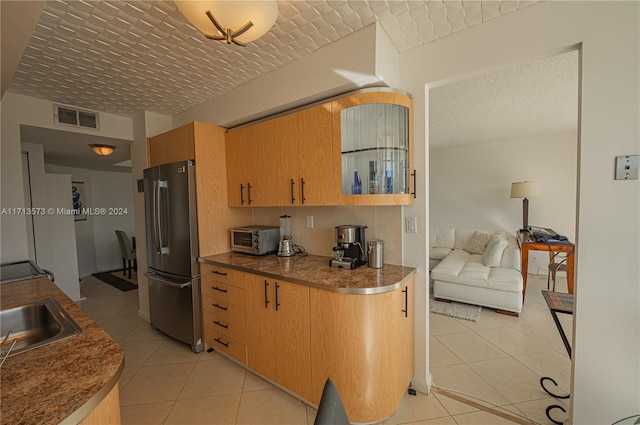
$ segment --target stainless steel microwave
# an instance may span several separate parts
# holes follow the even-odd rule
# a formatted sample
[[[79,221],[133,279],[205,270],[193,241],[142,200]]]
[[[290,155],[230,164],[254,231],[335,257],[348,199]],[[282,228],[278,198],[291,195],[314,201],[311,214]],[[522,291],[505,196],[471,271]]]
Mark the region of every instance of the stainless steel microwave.
[[[262,255],[277,251],[279,242],[280,234],[279,227],[254,225],[241,227],[230,229],[231,235],[231,247],[232,251],[237,252],[255,255]]]

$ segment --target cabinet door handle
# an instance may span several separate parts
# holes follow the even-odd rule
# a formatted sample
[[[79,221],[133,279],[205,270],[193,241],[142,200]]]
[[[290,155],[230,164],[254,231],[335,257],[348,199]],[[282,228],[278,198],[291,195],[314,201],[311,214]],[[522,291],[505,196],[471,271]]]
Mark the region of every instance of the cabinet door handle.
[[[408,287],[406,287],[401,291],[404,293],[405,303],[405,308],[401,311],[404,312],[404,317],[408,317]]]
[[[240,187],[240,193],[241,205],[244,205],[245,202],[244,197],[244,186],[241,182]]]
[[[229,325],[222,323],[219,321],[214,321],[214,325],[215,324],[226,329],[228,329]]]
[[[227,311],[228,309],[228,307],[225,307],[220,305],[216,303],[212,304],[213,306],[222,310]]]
[[[276,281],[275,288],[275,309],[277,312],[280,305],[278,298],[278,289],[280,286]]]
[[[250,183],[249,182],[247,186],[248,198],[248,203],[250,206],[252,202],[251,195],[251,189],[252,187]]]
[[[416,184],[416,170],[415,168],[411,174],[411,175],[413,178],[413,192],[409,193],[414,196],[413,197],[415,200],[416,198],[416,191],[417,193]]]
[[[291,204],[294,204],[295,200],[294,193],[294,187],[295,183],[293,179],[290,179],[290,183],[291,199]]]
[[[305,183],[304,178],[301,178],[301,203],[304,204],[306,200],[304,192],[305,187]]]
[[[264,282],[264,294],[265,304],[265,308],[268,308],[269,301],[268,298],[268,288],[269,284],[266,279]]]
[[[229,347],[229,343],[226,343],[221,340],[222,339],[216,338],[214,340],[222,345],[226,347]]]
[[[225,272],[220,272],[216,270],[213,270],[212,273],[215,274],[223,276],[227,276],[227,273]]]
[[[218,286],[212,286],[212,289],[216,290],[220,292],[227,293],[228,291],[226,289],[217,287]]]

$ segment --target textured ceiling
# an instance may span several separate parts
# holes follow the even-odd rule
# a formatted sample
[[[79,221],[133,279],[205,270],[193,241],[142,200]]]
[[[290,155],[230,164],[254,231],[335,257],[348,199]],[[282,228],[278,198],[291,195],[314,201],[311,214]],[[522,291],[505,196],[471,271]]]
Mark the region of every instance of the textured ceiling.
[[[567,53],[432,89],[429,95],[430,128],[429,148],[452,147],[529,138],[558,133],[576,131],[578,115],[578,51]]]
[[[74,0],[47,2],[10,83],[9,91],[82,108],[130,116],[145,110],[168,115],[174,115],[213,98],[269,71],[300,58],[340,38],[378,21],[400,52],[482,23],[530,5],[537,1],[411,1],[389,0],[345,1],[303,1],[287,0],[278,2],[279,12],[275,26],[265,36],[243,48],[206,39],[185,20],[172,1],[102,1]]]

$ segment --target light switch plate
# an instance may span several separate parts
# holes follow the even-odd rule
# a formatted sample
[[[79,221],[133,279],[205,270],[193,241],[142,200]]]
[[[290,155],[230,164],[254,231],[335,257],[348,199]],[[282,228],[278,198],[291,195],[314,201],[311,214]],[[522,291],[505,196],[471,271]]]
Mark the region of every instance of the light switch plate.
[[[306,216],[306,227],[309,229],[313,229],[314,224],[313,223],[313,216]]]
[[[615,180],[639,180],[640,159],[640,155],[627,155],[625,156],[620,156],[616,157],[616,165]]]
[[[406,233],[411,233],[416,234],[418,233],[417,228],[417,217],[406,217],[405,220],[406,229]]]

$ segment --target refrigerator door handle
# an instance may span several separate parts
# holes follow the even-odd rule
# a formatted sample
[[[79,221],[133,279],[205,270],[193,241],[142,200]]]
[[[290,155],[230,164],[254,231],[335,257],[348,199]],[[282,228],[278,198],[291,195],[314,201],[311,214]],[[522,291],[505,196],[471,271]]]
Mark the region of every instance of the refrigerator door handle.
[[[148,272],[144,274],[147,277],[152,277],[154,280],[167,285],[181,289],[188,287],[192,285],[192,282],[190,281],[187,282],[182,284],[174,282],[170,280],[164,279],[154,272]]]
[[[161,217],[162,219],[161,208],[162,203],[160,202],[161,197],[162,189],[168,189],[167,181],[158,180],[157,193],[156,202],[157,200],[156,210],[157,220],[159,247],[158,253],[161,255],[165,254],[169,254],[169,247],[163,243],[162,232],[162,224]],[[165,201],[164,205],[168,208],[168,205]]]
[[[160,254],[160,250],[158,240],[159,239],[158,234],[159,230],[158,223],[158,213],[159,209],[158,197],[159,193],[158,180],[153,180],[153,199],[152,197],[153,211],[152,217],[153,225],[153,245],[156,255]]]

